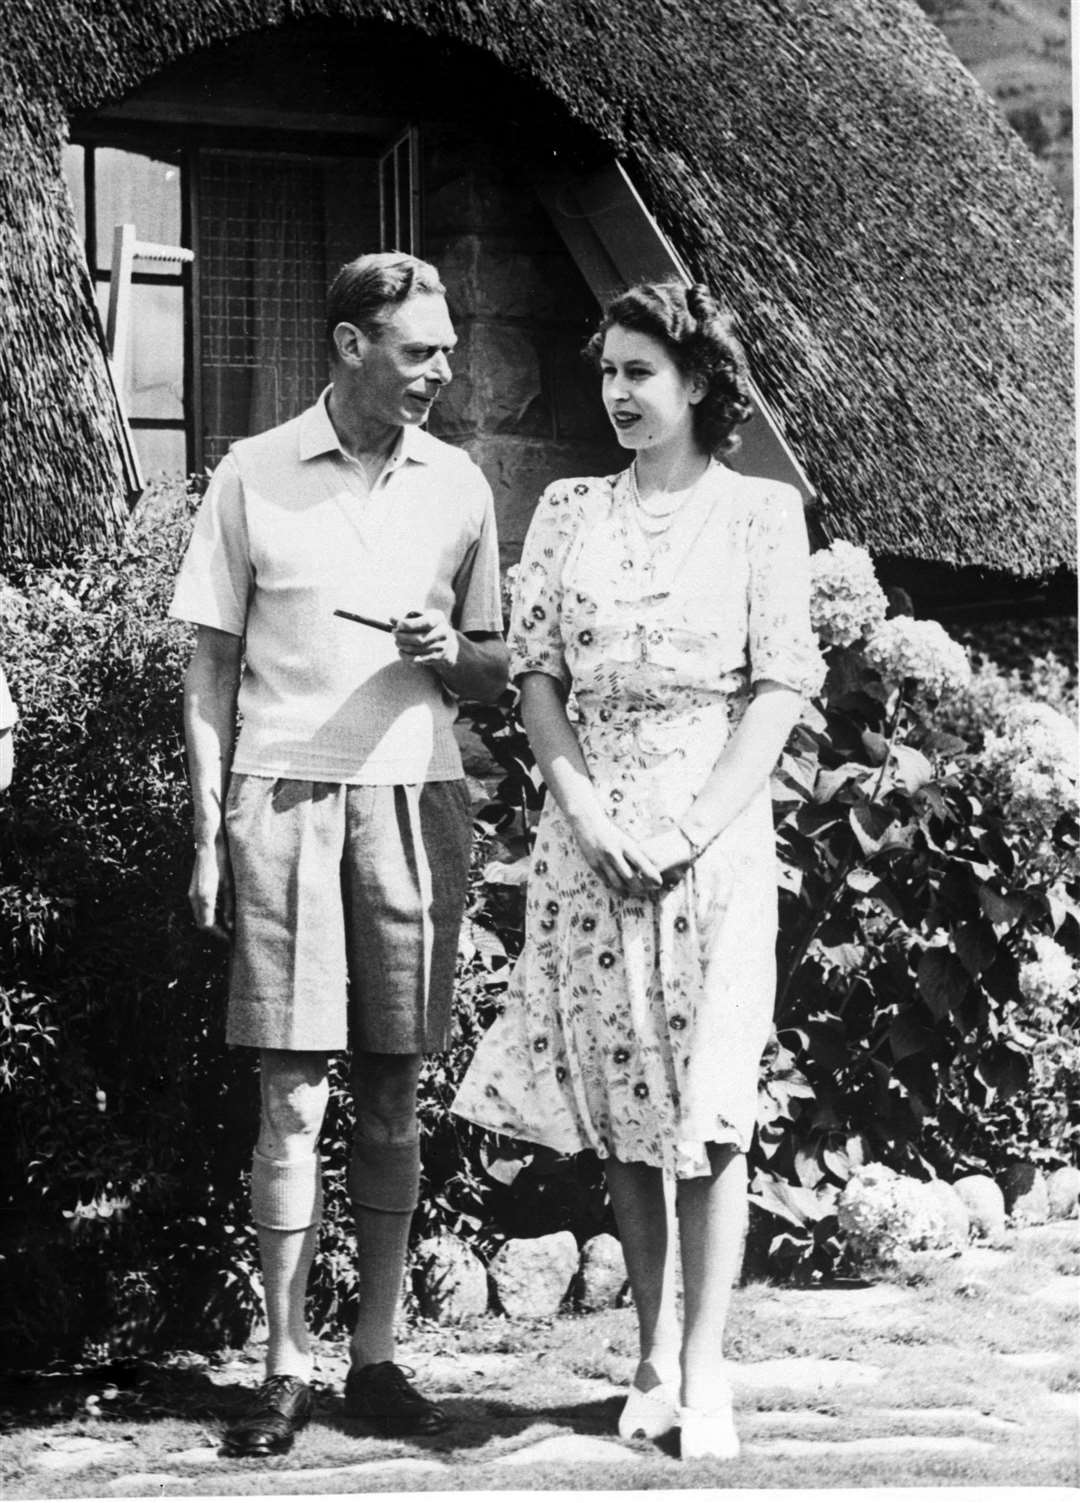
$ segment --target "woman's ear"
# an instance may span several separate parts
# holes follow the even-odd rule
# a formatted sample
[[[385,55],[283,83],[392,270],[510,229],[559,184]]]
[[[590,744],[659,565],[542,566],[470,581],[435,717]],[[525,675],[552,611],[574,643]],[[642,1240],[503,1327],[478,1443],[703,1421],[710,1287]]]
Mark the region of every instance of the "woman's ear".
[[[708,384],[705,378],[698,374],[691,376],[690,390],[688,399],[691,405],[697,405],[708,392]]]

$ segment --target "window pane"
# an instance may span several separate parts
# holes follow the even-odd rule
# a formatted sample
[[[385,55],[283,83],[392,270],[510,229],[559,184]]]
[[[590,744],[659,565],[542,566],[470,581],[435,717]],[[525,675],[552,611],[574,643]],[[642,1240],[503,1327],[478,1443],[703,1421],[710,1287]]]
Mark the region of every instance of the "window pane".
[[[86,231],[84,162],[85,158],[85,148],[80,145],[66,145],[63,154],[63,170],[74,209],[76,221],[81,239],[85,241]]]
[[[186,475],[186,446],[185,435],[182,430],[137,430],[133,431],[133,440],[145,481],[149,482],[162,475],[181,476]]]
[[[108,270],[111,265],[114,228],[118,223],[134,223],[138,241],[180,245],[181,203],[179,165],[114,148],[98,147],[95,153],[95,178],[98,269]],[[136,263],[137,270],[180,271],[179,263]]]
[[[129,416],[183,420],[183,290],[178,287],[139,283],[130,287],[131,307],[124,396]]]

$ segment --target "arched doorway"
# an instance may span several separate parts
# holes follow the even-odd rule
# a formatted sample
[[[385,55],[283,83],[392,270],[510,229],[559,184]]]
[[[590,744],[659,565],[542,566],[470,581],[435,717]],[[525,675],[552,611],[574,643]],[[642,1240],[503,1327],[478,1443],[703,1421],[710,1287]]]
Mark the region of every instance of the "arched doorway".
[[[594,324],[598,297],[633,275],[679,274],[679,263],[607,149],[535,86],[474,49],[438,42],[394,26],[306,21],[200,52],[147,81],[137,92],[73,121],[66,169],[101,307],[109,294],[113,224],[127,219],[143,239],[184,244],[195,252],[191,266],[136,265],[131,295],[135,307],[122,396],[145,473],[201,470],[215,464],[233,440],[285,420],[312,402],[327,378],[322,309],[325,289],[340,263],[367,249],[406,249],[436,262],[445,278],[460,337],[453,381],[432,417],[432,431],[466,448],[487,473],[496,495],[504,552],[515,557],[538,493],[556,475],[605,472],[622,464],[580,351]],[[772,430],[761,423],[747,446],[745,466],[802,482]]]

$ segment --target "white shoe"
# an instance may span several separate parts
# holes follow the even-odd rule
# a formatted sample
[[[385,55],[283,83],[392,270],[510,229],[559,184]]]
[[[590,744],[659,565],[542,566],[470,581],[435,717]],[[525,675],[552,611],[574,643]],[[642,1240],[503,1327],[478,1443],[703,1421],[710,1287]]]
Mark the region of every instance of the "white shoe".
[[[680,1443],[680,1455],[683,1460],[709,1458],[732,1460],[739,1456],[740,1442],[735,1426],[732,1404],[729,1399],[707,1410],[684,1407],[679,1409]]]
[[[673,1390],[662,1382],[645,1392],[632,1385],[618,1420],[618,1435],[624,1439],[656,1439],[674,1429],[678,1422],[679,1411],[677,1399]]]

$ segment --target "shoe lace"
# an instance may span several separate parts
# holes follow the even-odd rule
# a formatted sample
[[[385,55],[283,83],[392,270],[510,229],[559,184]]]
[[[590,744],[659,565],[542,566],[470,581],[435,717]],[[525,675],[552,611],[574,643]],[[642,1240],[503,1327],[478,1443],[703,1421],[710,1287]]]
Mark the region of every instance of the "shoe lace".
[[[275,1374],[267,1378],[258,1390],[260,1398],[272,1398],[289,1392],[296,1386],[303,1386],[303,1380],[292,1374]]]
[[[416,1376],[414,1369],[393,1363],[387,1363],[387,1372],[386,1377],[388,1385],[392,1386],[404,1396],[418,1399],[422,1397],[408,1380]]]

